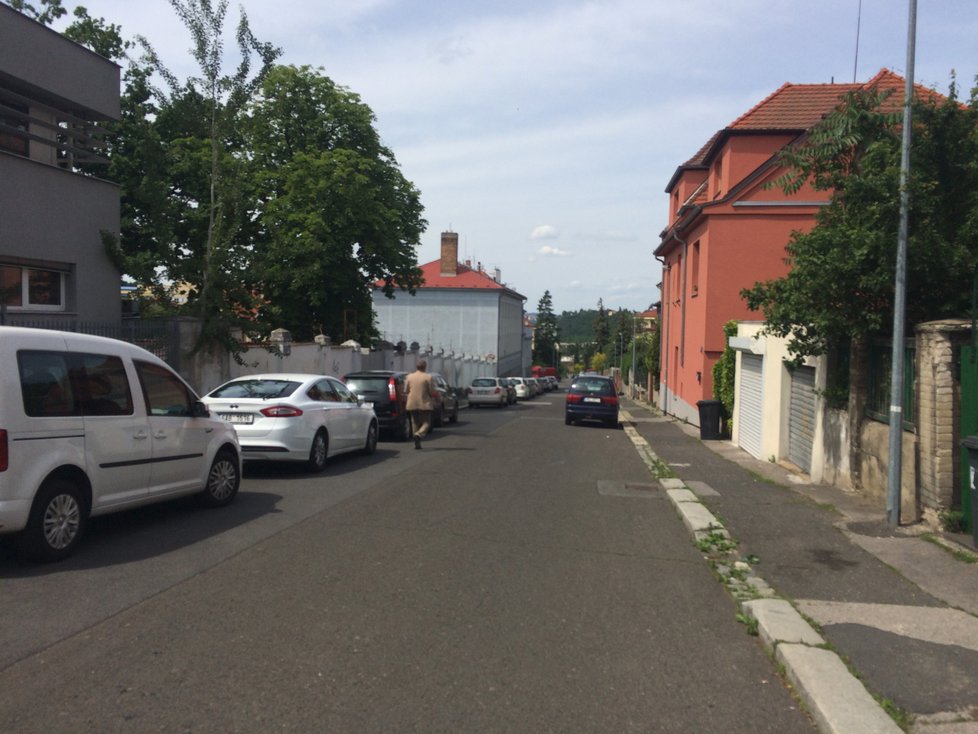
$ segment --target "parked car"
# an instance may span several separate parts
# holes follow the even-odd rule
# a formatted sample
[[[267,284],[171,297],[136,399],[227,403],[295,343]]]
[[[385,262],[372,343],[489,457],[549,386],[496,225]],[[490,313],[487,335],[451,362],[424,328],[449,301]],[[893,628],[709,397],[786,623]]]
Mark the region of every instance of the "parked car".
[[[507,391],[507,405],[514,405],[517,401],[517,395],[515,387],[515,383],[512,378],[502,378]]]
[[[486,405],[502,408],[508,405],[508,398],[507,389],[500,377],[480,377],[473,380],[469,389],[469,402],[471,407],[478,407]]]
[[[370,370],[347,374],[343,379],[348,388],[367,402],[372,402],[381,432],[385,435],[401,441],[410,441],[413,435],[406,406],[405,380],[407,373],[402,371]]]
[[[526,378],[528,383],[533,391],[534,396],[537,396],[543,393],[543,387],[538,378],[530,377]]]
[[[565,424],[569,425],[582,420],[592,420],[599,421],[611,427],[618,427],[619,400],[614,381],[611,378],[597,375],[590,375],[577,378],[567,390],[565,401]]]
[[[525,378],[521,377],[510,378],[514,385],[514,389],[518,400],[526,400],[532,397],[533,393],[532,389],[527,382]]]
[[[559,379],[555,376],[551,375],[546,377],[550,385],[551,391],[555,391],[559,390]]]
[[[183,495],[196,495],[200,503],[211,508],[229,504],[237,494],[241,472],[241,454],[235,430],[216,417],[211,417],[192,389],[160,359],[139,347],[113,339],[60,331],[0,326],[0,534],[9,536],[23,559],[55,562],[74,552],[92,517]]]
[[[327,460],[335,455],[356,451],[369,455],[376,450],[379,426],[372,404],[357,396],[340,380],[331,376],[296,373],[269,373],[236,378],[208,393],[202,400],[210,409],[234,427],[238,435],[245,461],[302,461],[311,471],[320,472],[325,468]]]
[[[439,394],[437,401],[441,407],[433,416],[432,420],[434,425],[441,426],[446,420],[450,423],[458,423],[459,409],[467,406],[468,402],[464,392],[459,397],[459,390],[450,385],[441,373],[431,373],[436,389]]]

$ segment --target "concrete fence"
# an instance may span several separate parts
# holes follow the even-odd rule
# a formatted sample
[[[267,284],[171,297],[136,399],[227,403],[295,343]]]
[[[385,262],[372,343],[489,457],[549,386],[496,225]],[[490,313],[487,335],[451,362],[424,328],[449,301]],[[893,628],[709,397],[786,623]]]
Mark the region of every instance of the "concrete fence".
[[[288,372],[332,375],[341,378],[350,372],[376,369],[412,372],[421,358],[428,362],[427,372],[441,373],[451,386],[468,386],[475,377],[495,375],[497,366],[495,362],[438,350],[431,351],[386,349],[374,350],[358,346],[333,345],[324,343],[293,343],[288,340],[287,332],[280,330],[272,336],[277,338],[266,344],[242,344],[243,351],[235,358],[224,350],[190,353],[196,335],[193,322],[184,321],[180,340],[183,348],[178,370],[202,395],[231,378],[268,372]]]

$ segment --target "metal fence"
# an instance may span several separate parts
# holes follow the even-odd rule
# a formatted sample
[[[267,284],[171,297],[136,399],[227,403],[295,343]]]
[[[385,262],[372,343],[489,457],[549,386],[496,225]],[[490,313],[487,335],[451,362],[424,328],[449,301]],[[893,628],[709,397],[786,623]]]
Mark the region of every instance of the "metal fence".
[[[890,342],[881,341],[872,343],[869,354],[866,415],[874,420],[889,423],[891,392],[892,347]],[[914,340],[905,340],[904,351],[903,417],[902,426],[911,431],[916,425],[916,367],[915,360],[916,348]]]
[[[7,325],[19,327],[58,330],[113,338],[140,346],[166,362],[175,369],[180,370],[179,332],[176,323],[165,319],[126,319],[118,322],[42,319],[11,319],[8,314]]]

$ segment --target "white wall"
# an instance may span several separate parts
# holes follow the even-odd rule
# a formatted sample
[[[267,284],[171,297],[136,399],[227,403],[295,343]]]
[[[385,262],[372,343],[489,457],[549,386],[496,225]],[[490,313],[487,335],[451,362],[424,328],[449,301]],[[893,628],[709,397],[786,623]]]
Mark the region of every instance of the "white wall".
[[[524,354],[522,318],[524,302],[507,291],[468,289],[419,289],[414,296],[398,291],[393,299],[388,299],[379,289],[373,292],[373,301],[377,329],[382,339],[393,344],[417,342],[422,351],[430,348],[435,353],[465,355],[476,360],[490,358],[495,364],[499,374],[521,374]]]
[[[786,339],[760,333],[764,326],[764,322],[739,322],[737,336],[729,339],[730,346],[736,350],[735,406],[739,404],[742,372],[741,366],[743,353],[763,355],[762,382],[762,412],[761,457],[772,457],[779,461],[788,457],[791,375],[785,363],[791,359]],[[823,429],[825,412],[823,399],[819,397],[816,401],[816,419],[812,452],[812,467],[801,467],[811,474],[814,481],[821,481],[824,462],[824,450]],[[815,385],[817,391],[824,390],[826,382],[826,362],[824,358],[806,358],[804,365],[816,368]],[[732,432],[732,441],[739,446],[739,426],[735,416]]]
[[[333,375],[339,377],[351,372],[363,369],[389,369],[410,372],[414,370],[419,359],[424,358],[428,364],[428,371],[441,373],[451,386],[468,386],[475,377],[495,375],[496,366],[494,362],[464,358],[458,355],[406,351],[402,354],[389,350],[372,351],[358,347],[322,346],[315,344],[292,344],[290,356],[280,356],[262,347],[253,347],[241,355],[243,364],[230,360],[230,378],[266,372],[291,372]],[[218,370],[200,372],[197,380],[208,384],[193,385],[203,393],[210,391],[222,382]]]

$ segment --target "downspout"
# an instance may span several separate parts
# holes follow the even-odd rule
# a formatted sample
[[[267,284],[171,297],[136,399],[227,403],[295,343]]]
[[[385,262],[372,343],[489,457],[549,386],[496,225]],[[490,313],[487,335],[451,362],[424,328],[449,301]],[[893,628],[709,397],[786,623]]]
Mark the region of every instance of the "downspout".
[[[660,333],[660,359],[659,357],[661,375],[659,389],[663,412],[667,414],[669,389],[668,380],[668,338],[669,334],[668,327],[668,315],[670,307],[669,298],[669,285],[668,270],[664,258],[653,255],[662,267],[664,289],[663,287]]]
[[[679,362],[680,366],[684,366],[685,346],[685,339],[686,333],[685,329],[686,315],[687,270],[688,250],[688,242],[680,237],[677,232],[673,235],[675,240],[682,245],[682,272],[681,276],[682,282],[680,296],[681,301],[680,348]]]

